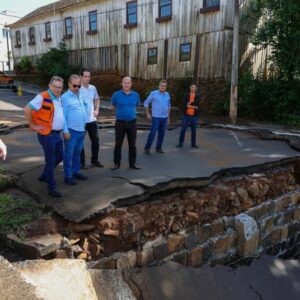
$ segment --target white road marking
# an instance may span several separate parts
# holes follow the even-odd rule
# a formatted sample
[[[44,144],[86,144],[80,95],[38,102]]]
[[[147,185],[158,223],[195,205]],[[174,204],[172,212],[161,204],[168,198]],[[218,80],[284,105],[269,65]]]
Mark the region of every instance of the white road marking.
[[[288,155],[276,154],[251,154],[251,156],[265,158],[286,158],[287,156]]]
[[[243,147],[243,145],[237,135],[232,131],[231,132],[231,133],[236,141],[236,143],[239,145],[237,146]]]

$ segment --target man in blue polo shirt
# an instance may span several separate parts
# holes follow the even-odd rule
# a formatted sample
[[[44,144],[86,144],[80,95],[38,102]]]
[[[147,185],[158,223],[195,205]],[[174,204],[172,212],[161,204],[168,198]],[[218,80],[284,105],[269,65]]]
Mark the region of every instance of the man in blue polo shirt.
[[[169,93],[166,91],[167,87],[167,80],[161,80],[159,84],[159,89],[151,92],[147,99],[145,100],[144,105],[146,113],[147,119],[152,120],[152,124],[144,150],[145,154],[151,154],[150,149],[154,140],[156,134],[158,131],[158,135],[156,147],[156,153],[165,153],[162,149],[162,145],[167,128],[169,120],[170,110],[171,106]],[[149,107],[150,103],[152,106],[152,115],[150,114]]]
[[[81,86],[81,80],[79,75],[71,75],[69,81],[69,90],[62,95],[62,104],[67,127],[70,135],[70,139],[65,141],[64,164],[65,179],[65,183],[71,185],[75,185],[77,184],[74,178],[80,180],[85,180],[88,178],[79,172],[80,170],[80,156],[83,146],[84,139],[85,133],[85,128],[87,112],[87,105],[81,97],[80,98],[79,90]]]
[[[124,77],[122,81],[122,89],[114,93],[111,100],[112,108],[116,112],[115,135],[114,164],[112,170],[116,170],[120,168],[122,147],[123,141],[126,134],[129,148],[129,167],[133,169],[139,170],[140,168],[136,163],[136,137],[137,133],[136,120],[136,108],[140,102],[140,98],[137,92],[131,90],[132,84],[132,79],[129,77]]]

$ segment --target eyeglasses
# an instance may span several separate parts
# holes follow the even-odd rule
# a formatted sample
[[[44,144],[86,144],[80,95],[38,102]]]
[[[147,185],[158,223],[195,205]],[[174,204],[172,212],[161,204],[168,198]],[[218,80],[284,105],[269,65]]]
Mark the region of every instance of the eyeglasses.
[[[61,91],[62,87],[61,86],[57,86],[53,85],[51,86],[55,89],[60,89]]]
[[[71,85],[75,88],[81,88],[81,85],[77,85],[73,84]]]

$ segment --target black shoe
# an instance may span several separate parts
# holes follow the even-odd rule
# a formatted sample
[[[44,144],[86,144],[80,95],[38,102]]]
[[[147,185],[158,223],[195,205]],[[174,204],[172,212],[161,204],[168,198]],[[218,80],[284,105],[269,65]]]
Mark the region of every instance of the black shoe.
[[[196,148],[196,149],[200,147],[196,145],[191,145],[192,148]]]
[[[77,185],[77,182],[72,178],[65,178],[65,180],[64,180],[66,184],[73,186]]]
[[[145,154],[150,155],[151,154],[150,149],[145,148],[144,151]]]
[[[44,176],[42,174],[38,179],[38,181],[42,182],[46,182],[46,180]]]
[[[179,148],[183,147],[183,144],[180,144],[176,145],[177,148]]]
[[[86,169],[84,170],[88,169],[88,166],[86,164],[81,164],[81,169]]]
[[[111,170],[115,171],[113,170],[118,170],[120,168],[120,164],[114,164],[114,167],[111,168]]]
[[[161,148],[157,148],[156,151],[156,153],[161,153],[161,154],[165,153]]]
[[[80,173],[75,173],[77,174],[73,174],[73,176],[75,179],[82,180],[87,180],[88,178],[88,177]]]
[[[91,162],[92,166],[100,168],[103,168],[105,166],[103,164],[99,162],[94,162],[96,163],[92,162],[92,164]]]
[[[53,197],[57,198],[61,198],[62,196],[62,194],[58,191],[54,189],[55,190],[49,190],[48,194]]]
[[[136,164],[130,164],[130,168],[132,169],[139,170],[142,168]]]

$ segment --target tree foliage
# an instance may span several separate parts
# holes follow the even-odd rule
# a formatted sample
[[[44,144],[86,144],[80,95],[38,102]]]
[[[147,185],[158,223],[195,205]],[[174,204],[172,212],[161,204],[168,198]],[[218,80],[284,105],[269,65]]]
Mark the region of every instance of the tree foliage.
[[[284,124],[300,126],[300,32],[300,1],[290,0],[252,0],[252,12],[257,18],[261,20],[253,37],[253,43],[259,49],[270,47],[271,52],[268,58],[270,65],[272,71],[267,79],[262,72],[252,75],[251,72],[245,74],[241,77],[239,88],[240,88],[239,107],[240,114],[248,117],[270,121]]]
[[[256,16],[262,18],[262,22],[253,38],[253,43],[257,46],[265,47],[270,46],[272,50],[270,58],[278,76],[283,79],[293,80],[294,79],[299,79],[300,73],[300,1],[290,0],[254,0],[252,7],[252,9]]]
[[[23,57],[22,57],[19,63],[15,65],[15,68],[18,72],[27,73],[31,72],[32,68],[32,64],[29,58],[30,57],[25,56]]]
[[[78,70],[70,65],[68,62],[68,51],[65,43],[61,42],[57,48],[50,48],[48,52],[42,55],[37,61],[37,71],[44,75],[49,80],[53,75],[64,77],[62,78],[67,79],[70,75]]]

